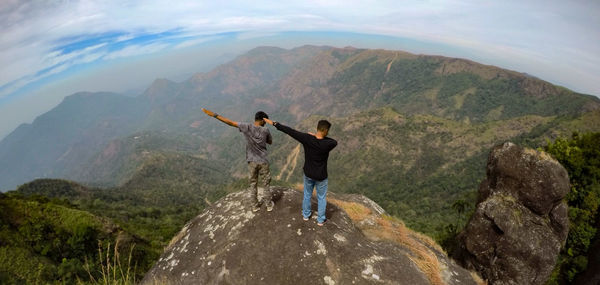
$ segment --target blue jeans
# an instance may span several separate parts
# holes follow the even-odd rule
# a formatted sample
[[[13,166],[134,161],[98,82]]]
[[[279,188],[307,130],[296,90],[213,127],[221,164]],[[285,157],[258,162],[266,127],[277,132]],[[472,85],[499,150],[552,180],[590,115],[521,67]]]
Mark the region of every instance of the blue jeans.
[[[325,213],[326,211],[326,197],[328,185],[328,179],[326,179],[319,181],[309,178],[304,175],[304,191],[302,207],[302,211],[303,217],[308,218],[311,214],[311,200],[313,189],[316,187],[318,206],[318,212],[317,221],[322,224],[326,219]]]

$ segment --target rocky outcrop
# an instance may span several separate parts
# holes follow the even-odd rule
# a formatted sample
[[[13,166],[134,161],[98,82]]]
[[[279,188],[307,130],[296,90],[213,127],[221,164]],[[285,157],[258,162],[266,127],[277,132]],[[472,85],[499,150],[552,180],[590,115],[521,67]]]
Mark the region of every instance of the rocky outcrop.
[[[385,215],[383,209],[367,198],[357,195],[338,196],[330,193],[327,211],[328,222],[320,228],[314,219],[304,222],[300,213],[302,193],[288,188],[274,187],[275,208],[272,212],[260,211],[255,213],[251,212],[245,192],[233,193],[216,202],[187,224],[174,239],[141,283],[146,284],[458,284],[476,284],[471,273],[458,266],[445,255],[438,246],[429,239],[404,227],[401,222]]]
[[[455,257],[467,268],[476,270],[492,284],[544,284],[552,271],[561,248],[565,243],[568,231],[568,219],[567,206],[563,199],[569,191],[569,181],[567,171],[555,160],[545,153],[520,147],[512,143],[505,143],[494,148],[488,156],[487,177],[480,185],[478,202],[475,212],[465,228],[459,235],[459,249]]]

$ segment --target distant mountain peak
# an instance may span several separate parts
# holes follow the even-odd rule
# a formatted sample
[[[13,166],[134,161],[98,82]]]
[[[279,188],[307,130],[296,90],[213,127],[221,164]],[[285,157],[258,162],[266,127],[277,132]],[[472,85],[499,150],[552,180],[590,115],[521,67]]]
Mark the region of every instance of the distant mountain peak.
[[[165,100],[175,95],[176,95],[177,91],[179,87],[178,83],[172,81],[164,78],[155,79],[151,85],[143,92],[142,96],[147,98],[151,100],[151,102],[156,103],[160,103],[161,100]]]

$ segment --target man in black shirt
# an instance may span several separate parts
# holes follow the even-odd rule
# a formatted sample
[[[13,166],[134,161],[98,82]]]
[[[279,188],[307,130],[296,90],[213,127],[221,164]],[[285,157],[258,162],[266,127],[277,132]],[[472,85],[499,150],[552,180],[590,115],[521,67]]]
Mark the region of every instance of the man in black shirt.
[[[282,124],[265,118],[264,121],[272,125],[281,131],[287,134],[302,144],[305,152],[304,175],[304,195],[302,207],[303,220],[307,221],[312,213],[310,200],[311,200],[313,189],[316,187],[318,205],[318,212],[317,221],[319,226],[322,226],[326,219],[325,215],[326,205],[326,196],[328,185],[327,162],[330,151],[337,146],[337,141],[326,136],[332,124],[323,119],[318,122],[316,134],[306,133],[300,132]]]

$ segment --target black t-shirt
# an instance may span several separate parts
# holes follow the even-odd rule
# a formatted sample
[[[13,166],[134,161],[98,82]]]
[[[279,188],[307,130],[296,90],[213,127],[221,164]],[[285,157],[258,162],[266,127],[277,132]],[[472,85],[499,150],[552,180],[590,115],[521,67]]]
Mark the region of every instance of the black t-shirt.
[[[305,154],[305,161],[303,169],[306,176],[317,181],[322,181],[328,177],[327,170],[327,164],[329,153],[331,150],[337,146],[337,141],[328,137],[321,139],[317,139],[315,136],[295,130],[278,122],[275,126],[278,130],[287,134],[298,141],[303,145]]]

